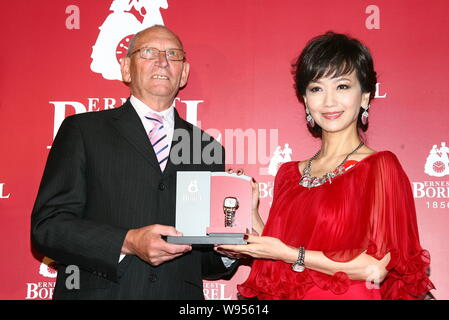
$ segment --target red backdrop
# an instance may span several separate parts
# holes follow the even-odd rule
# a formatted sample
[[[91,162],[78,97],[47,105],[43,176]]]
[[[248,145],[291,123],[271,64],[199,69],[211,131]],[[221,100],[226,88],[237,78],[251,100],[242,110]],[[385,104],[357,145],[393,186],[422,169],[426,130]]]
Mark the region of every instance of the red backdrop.
[[[435,296],[439,299],[449,299],[448,263],[449,189],[449,165],[443,143],[448,142],[449,93],[447,88],[449,33],[446,14],[449,9],[449,2],[445,0],[377,0],[317,1],[295,0],[217,0],[133,0],[134,7],[127,6],[130,1],[46,0],[24,1],[2,1],[0,5],[2,33],[0,120],[0,250],[2,257],[0,268],[0,299],[47,299],[51,297],[55,272],[41,262],[52,263],[31,250],[29,241],[30,215],[48,153],[54,134],[63,118],[73,113],[96,111],[119,106],[122,98],[128,98],[128,88],[119,81],[112,79],[117,66],[116,57],[127,43],[125,37],[152,23],[162,23],[177,32],[183,41],[191,67],[191,75],[187,87],[180,92],[176,105],[181,114],[209,131],[227,147],[227,159],[231,167],[243,167],[246,174],[254,176],[261,186],[261,214],[266,219],[272,198],[273,174],[279,161],[304,159],[315,153],[319,142],[311,137],[306,128],[303,107],[296,101],[291,73],[291,64],[310,38],[330,30],[349,34],[362,40],[372,51],[378,75],[378,91],[370,112],[370,128],[367,133],[368,145],[377,150],[390,150],[397,154],[410,178],[414,191],[422,245],[430,251],[432,257],[431,278],[436,286]],[[250,267],[242,266],[230,281],[205,282],[205,294],[207,299],[235,299],[236,285],[246,278]],[[239,131],[247,136],[243,147],[239,147],[236,136]],[[275,152],[277,145],[284,153]]]

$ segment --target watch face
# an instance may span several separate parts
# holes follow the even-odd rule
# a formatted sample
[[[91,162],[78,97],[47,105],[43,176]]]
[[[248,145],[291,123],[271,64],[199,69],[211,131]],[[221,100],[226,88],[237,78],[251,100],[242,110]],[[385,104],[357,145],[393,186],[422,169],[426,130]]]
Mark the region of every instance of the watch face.
[[[303,272],[305,269],[306,268],[302,265],[297,264],[293,264],[292,267],[293,271],[298,272]]]
[[[224,207],[234,208],[237,207],[237,199],[233,197],[227,197],[226,199],[225,197],[224,203]]]

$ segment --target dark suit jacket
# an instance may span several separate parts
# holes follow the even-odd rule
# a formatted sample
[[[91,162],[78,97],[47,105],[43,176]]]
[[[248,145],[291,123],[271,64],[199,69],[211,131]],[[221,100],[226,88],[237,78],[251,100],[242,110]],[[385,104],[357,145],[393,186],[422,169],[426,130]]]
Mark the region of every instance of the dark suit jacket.
[[[180,154],[188,157],[191,162],[175,165],[169,161],[163,174],[140,119],[129,101],[118,109],[80,114],[66,118],[61,126],[51,149],[32,214],[31,240],[35,249],[60,263],[54,294],[54,299],[203,299],[202,279],[216,279],[221,274],[232,272],[224,267],[220,256],[210,250],[205,251],[195,250],[155,268],[136,256],[127,255],[119,265],[119,256],[127,230],[154,224],[175,225],[176,171],[224,171],[224,150],[215,140],[199,142],[202,150],[220,150],[217,163],[207,164],[197,155],[199,147],[193,148],[192,138],[194,130],[200,130],[180,118],[175,109],[175,129],[184,129],[190,139],[187,143],[188,149],[181,149]],[[66,280],[73,272],[66,272],[67,265],[77,265],[80,269],[80,288],[69,290],[66,286]],[[171,152],[182,142],[173,140]]]

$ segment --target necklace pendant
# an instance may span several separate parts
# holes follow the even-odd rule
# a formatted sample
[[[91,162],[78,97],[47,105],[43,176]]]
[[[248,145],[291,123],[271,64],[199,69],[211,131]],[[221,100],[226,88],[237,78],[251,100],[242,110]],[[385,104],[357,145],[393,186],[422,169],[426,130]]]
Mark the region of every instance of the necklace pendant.
[[[309,189],[315,186],[316,186],[316,179],[315,177],[311,177],[310,179],[309,186],[308,185]]]

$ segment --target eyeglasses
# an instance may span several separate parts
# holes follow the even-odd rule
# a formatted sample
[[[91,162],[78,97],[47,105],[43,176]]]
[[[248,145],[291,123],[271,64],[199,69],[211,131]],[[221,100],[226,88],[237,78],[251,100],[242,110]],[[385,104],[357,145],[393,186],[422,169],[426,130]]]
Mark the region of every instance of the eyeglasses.
[[[185,52],[181,49],[174,49],[160,50],[156,48],[150,47],[143,47],[139,49],[138,49],[133,52],[132,52],[130,56],[138,52],[140,52],[140,57],[144,59],[153,60],[158,59],[160,55],[161,52],[165,53],[167,60],[174,61],[179,61],[184,60],[185,56]]]

